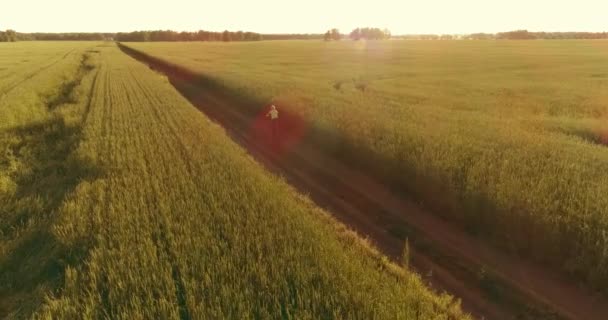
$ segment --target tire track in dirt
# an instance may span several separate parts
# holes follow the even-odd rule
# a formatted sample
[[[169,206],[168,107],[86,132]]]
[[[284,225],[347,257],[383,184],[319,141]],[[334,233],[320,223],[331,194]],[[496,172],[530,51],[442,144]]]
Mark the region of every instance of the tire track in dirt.
[[[62,204],[77,187],[79,181],[93,178],[94,174],[83,170],[81,162],[72,158],[82,140],[82,130],[84,126],[84,109],[79,121],[68,124],[56,109],[50,107],[52,101],[62,101],[60,95],[71,96],[77,88],[82,88],[86,100],[73,101],[79,105],[83,103],[87,109],[95,87],[95,82],[89,87],[81,86],[81,81],[92,69],[83,70],[79,69],[71,76],[78,79],[78,84],[60,92],[57,96],[52,97],[46,105],[48,113],[43,121],[22,124],[9,133],[16,137],[18,142],[7,146],[27,173],[12,174],[22,194],[15,199],[40,198],[40,212],[34,216],[35,211],[22,214],[13,222],[7,220],[10,233],[5,232],[8,239],[17,244],[0,259],[0,273],[4,279],[11,279],[0,286],[0,318],[30,318],[47,294],[53,295],[60,289],[64,273],[63,266],[70,261],[77,261],[81,252],[68,247],[61,243],[54,234],[55,220],[61,213]],[[58,102],[57,107],[64,107],[77,114],[82,111],[77,107]],[[58,188],[50,188],[44,181],[52,176]]]
[[[211,91],[197,84],[197,74],[120,45],[123,51],[166,75],[177,90],[202,111],[225,128],[230,135],[270,170],[283,176],[299,190],[307,194],[320,205],[329,209],[340,220],[362,234],[370,237],[380,250],[398,262],[400,258],[405,238],[409,239],[413,266],[421,274],[433,273],[427,279],[435,289],[444,290],[462,299],[464,309],[479,318],[496,319],[519,319],[558,318],[599,320],[608,318],[608,304],[605,300],[554,272],[536,264],[503,254],[461,230],[431,214],[406,197],[395,192],[376,179],[356,170],[342,160],[323,153],[311,145],[304,143],[286,157],[278,157],[273,150],[253,140],[248,130],[251,124],[247,117],[238,111],[238,102],[221,92]],[[395,232],[394,227],[402,228]]]

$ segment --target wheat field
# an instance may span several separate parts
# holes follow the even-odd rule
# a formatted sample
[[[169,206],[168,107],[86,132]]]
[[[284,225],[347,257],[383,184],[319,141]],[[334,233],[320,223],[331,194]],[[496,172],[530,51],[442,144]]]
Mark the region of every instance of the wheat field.
[[[227,137],[223,130],[204,116],[175,91],[167,79],[121,52],[113,42],[0,44],[0,150],[3,156],[0,162],[0,317],[46,319],[104,318],[121,319],[216,319],[220,318],[345,319],[468,319],[452,297],[431,292],[417,275],[393,263],[277,177],[270,174]]]
[[[513,254],[527,256],[561,270],[597,289],[605,291],[608,284],[608,99],[608,42],[599,40],[565,40],[561,41],[349,41],[329,42],[293,41],[242,43],[126,43],[129,47],[198,73],[209,83],[243,100],[244,114],[255,115],[261,107],[271,102],[283,109],[293,110],[305,117],[310,125],[309,139],[320,149],[339,154],[350,162],[359,162],[362,169],[380,175],[436,213],[460,224],[472,233]]]

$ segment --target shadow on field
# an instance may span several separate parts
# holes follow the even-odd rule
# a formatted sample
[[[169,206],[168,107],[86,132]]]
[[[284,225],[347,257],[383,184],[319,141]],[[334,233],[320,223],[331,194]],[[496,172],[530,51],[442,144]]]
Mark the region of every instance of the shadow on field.
[[[53,215],[57,212],[66,196],[83,180],[95,179],[101,172],[88,162],[70,155],[80,140],[80,128],[67,126],[62,118],[56,117],[49,121],[21,127],[3,132],[0,136],[10,138],[8,153],[12,159],[18,163],[19,168],[12,177],[16,187],[11,194],[0,194],[1,203],[0,208],[0,235],[3,241],[12,241],[14,245],[6,256],[0,256],[0,317],[6,316],[8,312],[18,312],[21,316],[29,315],[40,302],[46,290],[55,288],[61,281],[62,273],[66,264],[75,264],[80,258],[82,253],[60,245],[52,232]]]
[[[13,185],[8,190],[0,189],[0,240],[3,246],[9,243],[7,253],[0,257],[0,317],[29,318],[43,300],[45,295],[54,292],[62,283],[63,272],[67,264],[78,265],[85,253],[86,247],[69,248],[62,245],[52,232],[54,219],[64,200],[82,180],[93,180],[101,175],[101,169],[86,160],[75,156],[73,152],[77,147],[82,135],[81,128],[82,122],[68,125],[60,115],[52,111],[66,103],[75,102],[72,96],[74,90],[86,74],[94,68],[87,64],[88,56],[84,54],[76,77],[61,87],[57,96],[47,98],[47,109],[51,112],[48,120],[8,129],[0,133],[0,146],[5,152],[5,160],[0,161],[0,173],[6,172]],[[85,110],[85,118],[90,106],[90,91],[89,100]]]

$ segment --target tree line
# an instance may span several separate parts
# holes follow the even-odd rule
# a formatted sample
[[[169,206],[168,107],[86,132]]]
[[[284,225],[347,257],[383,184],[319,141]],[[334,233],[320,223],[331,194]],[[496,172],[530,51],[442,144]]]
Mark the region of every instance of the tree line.
[[[378,40],[387,39],[391,38],[391,32],[387,29],[382,30],[378,28],[356,28],[349,35],[351,39],[356,40],[362,40],[360,39],[369,40]]]
[[[178,32],[169,30],[139,31],[123,33],[20,33],[13,30],[0,31],[0,42],[29,41],[35,40],[52,41],[108,40],[141,42],[146,41],[246,41],[273,40],[323,40],[328,41],[349,38],[353,40],[379,40],[392,38],[410,40],[523,40],[546,39],[608,39],[608,32],[530,32],[526,30],[518,30],[493,34],[489,33],[476,33],[464,35],[434,34],[422,34],[393,36],[388,29],[370,28],[356,28],[347,35],[341,34],[339,30],[334,28],[323,34],[264,34],[240,31],[234,32],[227,31],[215,32],[201,30],[194,32]]]
[[[17,35],[17,33],[13,30],[9,30],[11,29],[4,31],[0,31],[0,42],[14,42],[18,40]]]
[[[223,32],[213,32],[201,30],[196,32],[177,32],[169,30],[145,31],[139,31],[124,33],[123,32],[117,33],[19,33],[12,30],[8,30],[4,32],[0,31],[0,42],[27,41],[92,41],[105,40],[128,41],[140,42],[143,41],[257,41],[265,39],[266,36],[259,33],[238,31],[234,32],[225,31]],[[289,35],[268,35],[268,40],[291,39],[320,39],[322,35],[307,35],[291,34]]]
[[[91,41],[108,40],[141,42],[142,41],[258,41],[264,39],[263,35],[258,33],[241,31],[233,32],[228,31],[220,32],[213,32],[201,30],[196,32],[179,32],[168,30],[144,31],[139,31],[124,33],[26,33],[19,33],[12,30],[7,30],[4,32],[0,31],[0,42],[27,41],[32,41],[36,40],[45,41]]]
[[[179,32],[168,30],[158,30],[156,31],[138,31],[127,33],[117,33],[114,38],[117,41],[132,41],[136,42],[159,41],[223,41],[227,42],[232,41],[256,41],[263,40],[264,36],[258,33],[238,31],[236,32],[225,31],[221,32],[215,32],[200,30],[196,32]]]
[[[608,32],[530,32],[526,30],[514,30],[516,31],[503,32],[494,34],[492,33],[477,33],[462,35],[452,35],[446,34],[442,35],[430,34],[425,34],[405,35],[394,37],[396,38],[408,40],[533,40],[540,39],[538,40],[577,39],[608,39]]]
[[[392,36],[388,29],[372,28],[367,27],[365,28],[357,28],[351,31],[348,37],[353,40],[377,40],[390,39]],[[335,29],[328,30],[323,36],[324,41],[336,40],[340,40],[347,36],[341,34],[338,29],[334,28]]]
[[[0,30],[0,42],[30,41],[38,40],[41,41],[73,41],[96,40],[110,40],[114,37],[114,33],[20,33],[13,30],[7,30],[3,32]]]
[[[595,33],[589,32],[530,32],[526,30],[517,30],[508,32],[498,33],[495,36],[496,39],[528,40],[539,39],[608,39],[608,32],[599,32]]]
[[[263,36],[264,40],[316,40],[323,39],[324,34],[264,34]]]

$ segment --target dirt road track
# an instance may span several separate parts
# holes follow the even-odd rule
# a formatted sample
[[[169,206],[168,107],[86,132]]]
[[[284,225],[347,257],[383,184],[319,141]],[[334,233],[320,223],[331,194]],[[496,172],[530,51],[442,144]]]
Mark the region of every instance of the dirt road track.
[[[300,191],[309,195],[315,202],[331,211],[337,218],[371,240],[379,249],[392,258],[399,262],[406,237],[410,241],[412,266],[438,291],[444,290],[462,300],[463,308],[478,318],[493,319],[527,319],[552,318],[603,320],[608,319],[608,305],[607,301],[557,274],[531,262],[521,260],[501,253],[449,223],[426,211],[405,196],[391,190],[375,178],[358,171],[342,160],[322,152],[304,142],[285,153],[266,143],[252,131],[252,120],[239,111],[239,101],[220,91],[210,89],[198,80],[200,76],[182,68],[171,65],[121,45],[123,51],[167,76],[176,89],[202,111],[225,128],[232,138],[244,147],[260,162],[272,171],[281,175]]]

